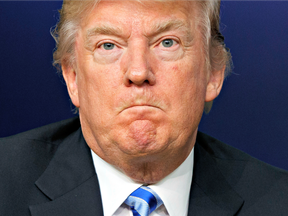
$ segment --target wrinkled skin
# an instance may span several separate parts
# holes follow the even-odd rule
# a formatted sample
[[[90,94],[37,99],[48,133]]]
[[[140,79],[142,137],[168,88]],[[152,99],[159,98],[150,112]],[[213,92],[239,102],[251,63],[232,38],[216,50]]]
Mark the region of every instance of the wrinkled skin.
[[[91,149],[103,159],[118,168],[135,181],[148,184],[158,182],[178,167],[188,156],[195,143],[198,125],[202,115],[205,101],[212,101],[219,93],[223,83],[224,70],[212,72],[207,71],[199,27],[195,19],[197,15],[197,1],[161,2],[146,1],[142,3],[134,1],[104,1],[100,2],[83,22],[77,36],[75,47],[76,53],[76,62],[75,66],[65,65],[61,66],[73,104],[78,107],[84,138]]]

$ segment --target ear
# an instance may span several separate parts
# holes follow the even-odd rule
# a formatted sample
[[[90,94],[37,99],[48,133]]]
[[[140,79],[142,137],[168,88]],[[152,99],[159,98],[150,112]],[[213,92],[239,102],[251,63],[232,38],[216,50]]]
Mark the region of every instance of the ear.
[[[72,102],[75,106],[79,108],[80,107],[79,102],[78,91],[77,78],[77,74],[75,70],[72,66],[68,65],[62,65],[62,71],[64,79],[66,83],[67,89]]]
[[[216,71],[211,72],[210,76],[209,76],[207,85],[206,92],[205,102],[209,102],[214,100],[219,94],[222,88],[223,82],[224,80],[225,66],[221,69],[222,70]]]

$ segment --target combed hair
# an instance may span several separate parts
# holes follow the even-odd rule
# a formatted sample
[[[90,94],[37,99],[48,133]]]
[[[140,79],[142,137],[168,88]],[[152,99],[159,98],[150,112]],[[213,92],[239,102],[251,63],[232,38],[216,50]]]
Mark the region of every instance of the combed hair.
[[[75,63],[75,42],[78,30],[79,31],[82,20],[89,15],[101,0],[63,0],[62,9],[59,11],[60,19],[58,23],[51,33],[56,42],[56,47],[53,56],[54,60],[53,65],[61,72],[61,65],[65,64],[72,65]],[[226,65],[225,76],[229,74],[232,64],[230,51],[225,46],[223,37],[220,31],[220,0],[196,0],[199,5],[200,10],[197,19],[201,30],[203,41],[203,45],[206,58],[206,65],[208,70],[213,74],[213,71],[221,70]],[[205,112],[209,112],[212,106],[212,102],[210,102],[205,104]],[[136,0],[142,2],[146,0]]]
[[[85,0],[63,0],[62,8],[59,12],[60,18],[54,29],[52,29],[51,34],[54,39],[56,43],[56,47],[53,56],[54,61],[53,62],[54,66],[61,71],[61,64],[73,64],[75,61],[75,45],[77,33],[80,27],[82,21],[92,10],[100,0],[91,1]]]
[[[223,35],[221,34],[220,27],[220,1],[208,0],[204,1],[199,1],[200,9],[200,15],[198,19],[199,25],[202,30],[202,35],[205,49],[205,53],[208,61],[206,61],[211,72],[216,71],[222,68],[226,64],[226,74],[227,76],[231,69],[231,55],[228,48],[226,48]]]

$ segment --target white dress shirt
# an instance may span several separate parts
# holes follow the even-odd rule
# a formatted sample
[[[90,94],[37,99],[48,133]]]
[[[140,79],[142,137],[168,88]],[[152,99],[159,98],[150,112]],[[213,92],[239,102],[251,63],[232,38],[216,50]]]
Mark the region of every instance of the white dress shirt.
[[[153,212],[152,211],[151,216],[187,216],[190,190],[192,179],[194,156],[194,150],[193,148],[189,155],[183,163],[174,171],[156,184],[147,186],[157,193],[162,200],[164,204]],[[104,216],[133,216],[129,206],[123,203],[131,193],[142,185],[133,181],[118,169],[103,160],[91,150],[95,168],[99,182],[103,208]]]

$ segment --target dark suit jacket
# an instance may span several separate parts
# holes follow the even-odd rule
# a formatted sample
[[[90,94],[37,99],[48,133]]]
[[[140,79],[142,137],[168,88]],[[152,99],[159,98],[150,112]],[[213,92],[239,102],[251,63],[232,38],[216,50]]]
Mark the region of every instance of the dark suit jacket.
[[[82,135],[78,117],[10,137],[1,139],[0,144],[0,216],[23,216],[27,215],[38,216],[103,216],[101,199],[97,177],[93,164],[90,150]],[[235,149],[199,132],[195,148],[195,164],[189,203],[189,216],[227,216],[231,215],[254,216],[288,216],[288,176],[287,172],[273,167],[257,160],[240,151]]]

